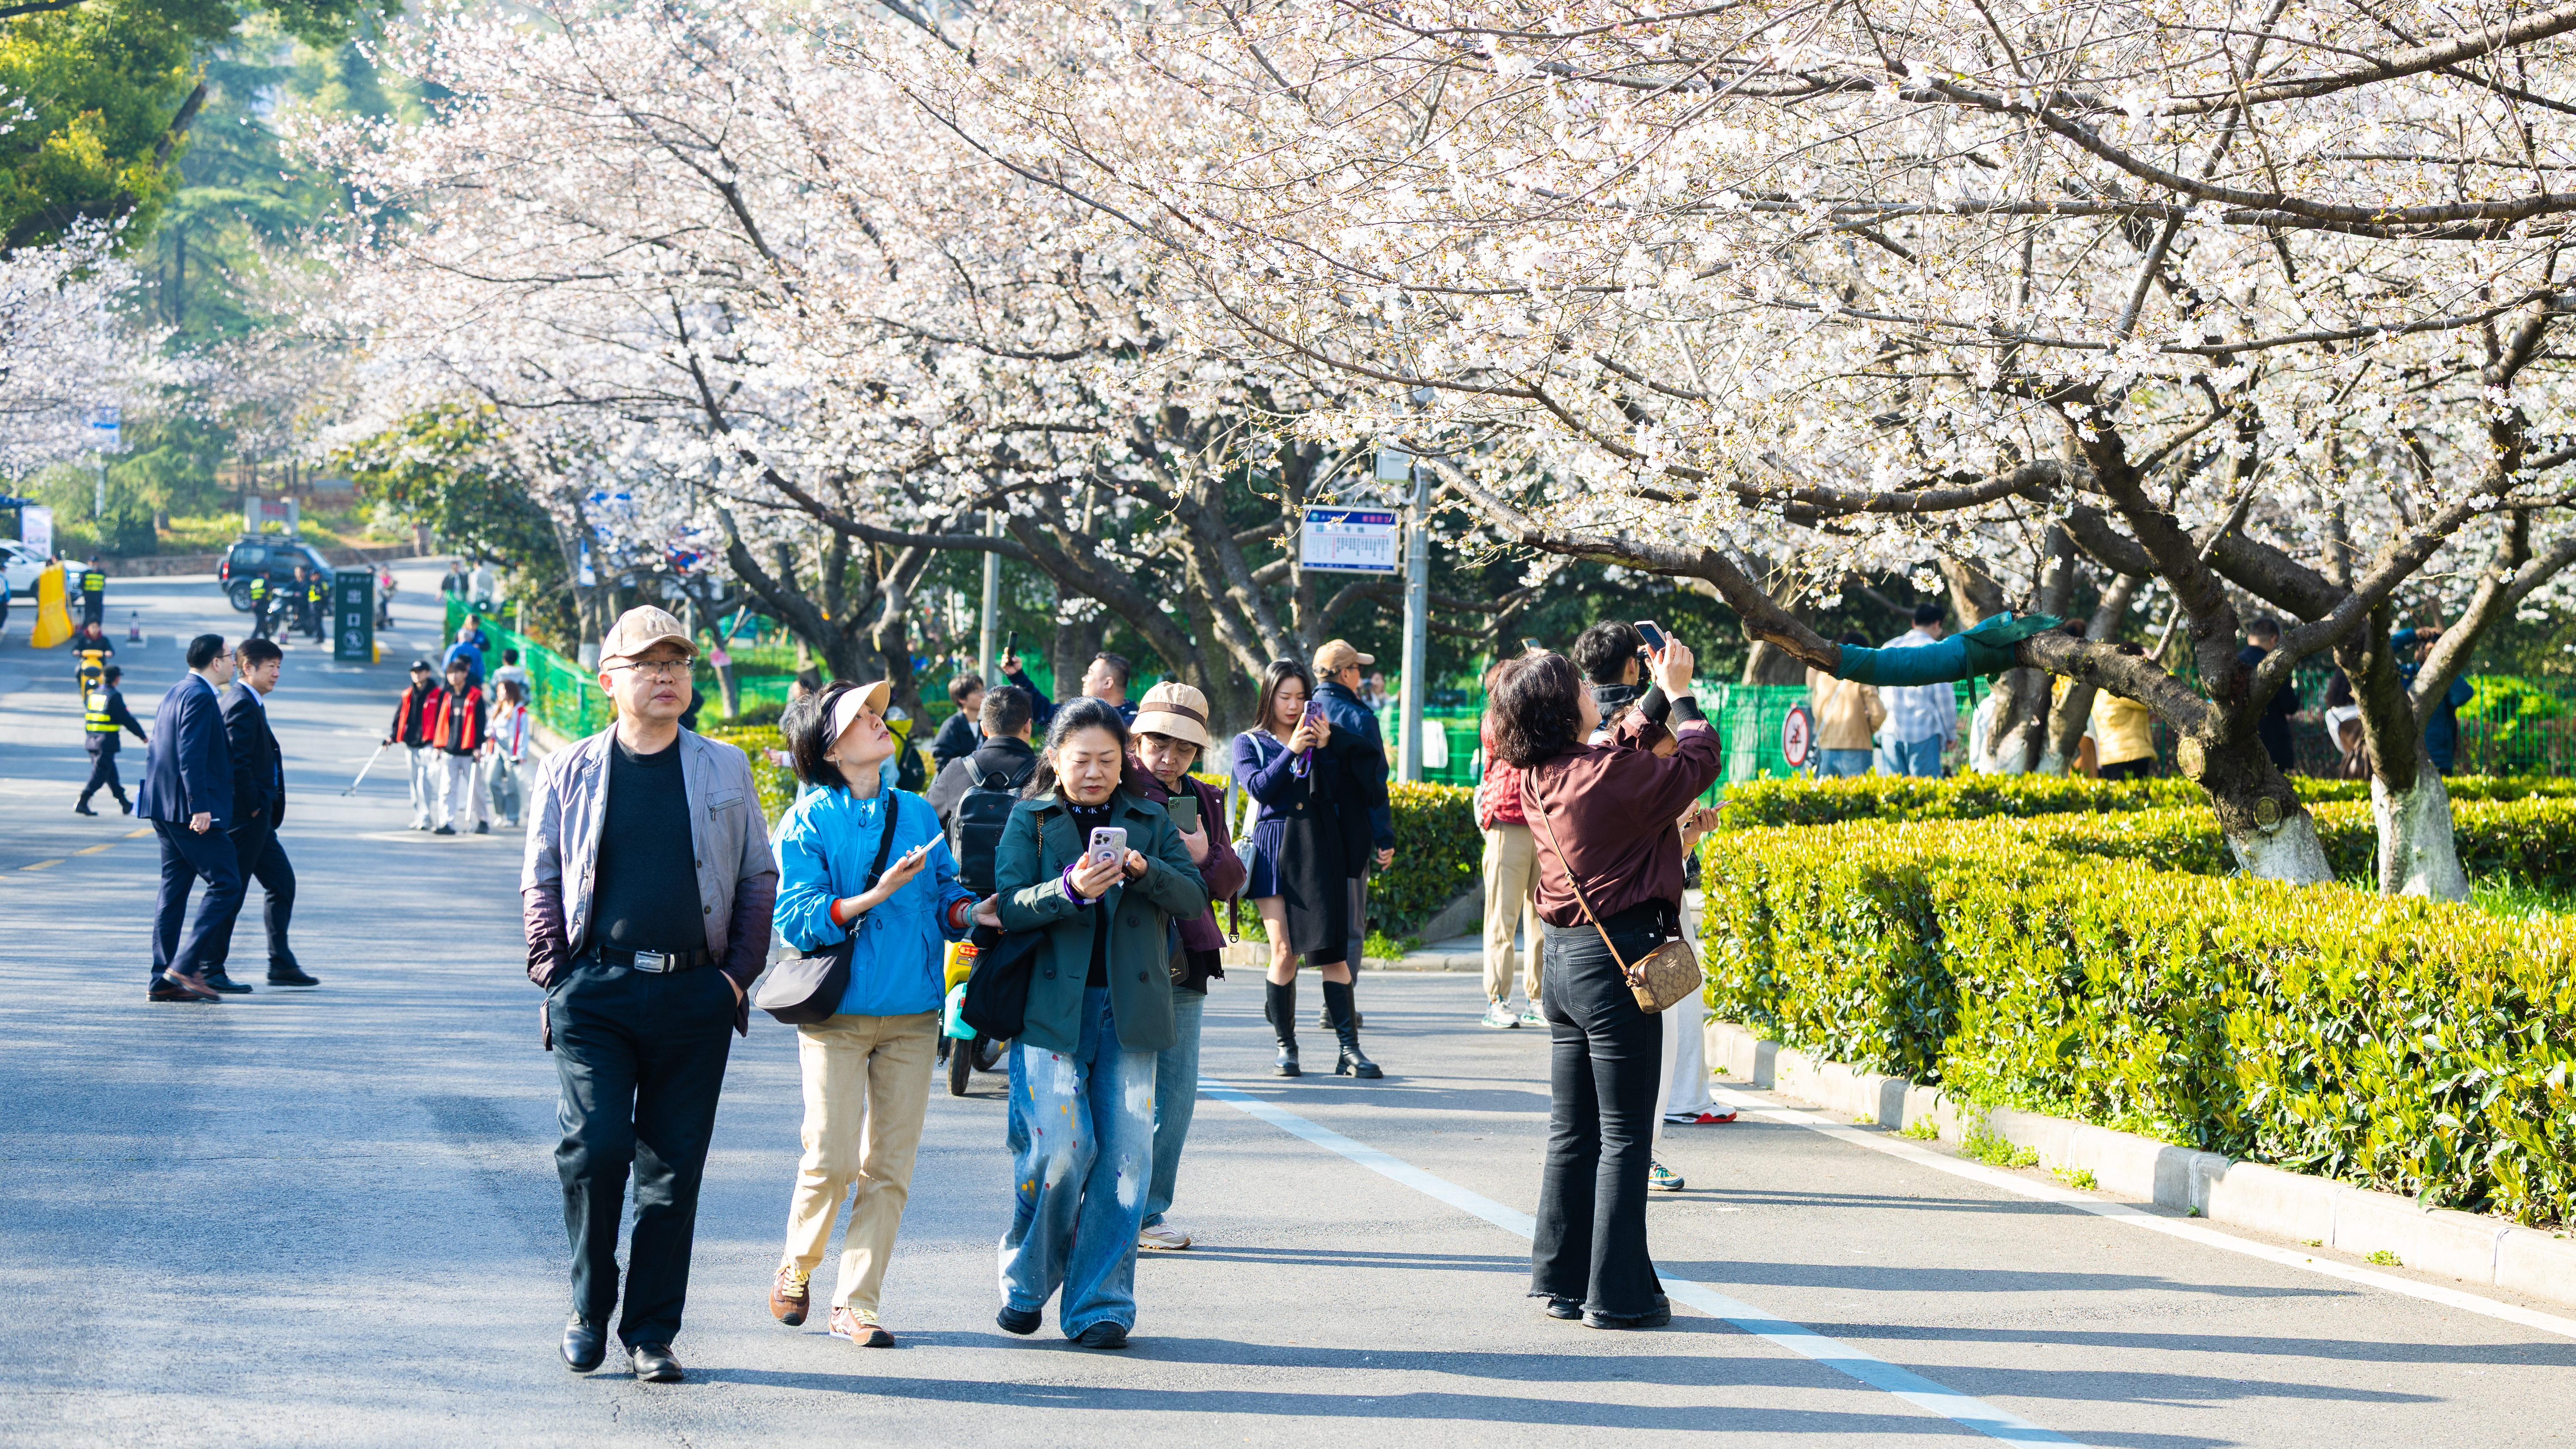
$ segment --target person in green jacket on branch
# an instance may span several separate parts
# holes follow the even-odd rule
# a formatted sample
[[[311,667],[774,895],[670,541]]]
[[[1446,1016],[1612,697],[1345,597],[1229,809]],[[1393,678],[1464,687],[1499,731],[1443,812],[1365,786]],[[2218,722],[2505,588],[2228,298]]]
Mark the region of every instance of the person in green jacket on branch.
[[[1870,648],[1846,643],[1839,645],[1839,660],[1826,673],[1832,677],[1885,688],[1950,683],[1974,677],[1987,677],[2019,666],[2016,647],[2026,639],[2060,627],[2064,622],[2052,615],[1996,613],[1967,631],[1911,647]]]
[[[1001,1328],[1025,1336],[1040,1327],[1042,1308],[1060,1287],[1059,1328],[1073,1342],[1093,1350],[1125,1348],[1135,1318],[1134,1267],[1151,1182],[1158,1056],[1178,1041],[1169,968],[1174,921],[1192,920],[1208,909],[1208,890],[1168,812],[1129,784],[1130,732],[1116,705],[1085,696],[1057,706],[1038,771],[1004,827],[996,854],[996,924],[1008,932],[1043,935],[1031,970],[1023,1029],[1008,1053],[1010,1104],[1007,1142],[1014,1158],[1015,1214],[1000,1247]]]

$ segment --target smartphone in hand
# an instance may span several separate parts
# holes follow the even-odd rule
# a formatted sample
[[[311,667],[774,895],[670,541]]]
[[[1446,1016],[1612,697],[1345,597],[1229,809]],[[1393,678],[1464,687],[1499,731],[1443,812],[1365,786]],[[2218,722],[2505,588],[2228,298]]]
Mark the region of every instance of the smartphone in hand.
[[[1120,863],[1127,848],[1127,831],[1122,827],[1098,827],[1091,831],[1086,856],[1094,865],[1111,865]]]
[[[1649,652],[1660,652],[1666,645],[1667,639],[1664,633],[1653,620],[1635,621],[1635,627],[1644,641]]]
[[[1200,823],[1200,801],[1195,792],[1186,791],[1174,795],[1166,802],[1167,810],[1177,829],[1184,833],[1198,831]]]

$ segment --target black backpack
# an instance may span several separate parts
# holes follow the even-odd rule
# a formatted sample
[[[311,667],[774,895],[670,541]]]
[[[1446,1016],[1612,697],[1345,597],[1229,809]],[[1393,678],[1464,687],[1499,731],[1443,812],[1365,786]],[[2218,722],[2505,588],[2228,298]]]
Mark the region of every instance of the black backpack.
[[[964,762],[970,783],[951,811],[948,826],[948,842],[957,866],[959,883],[979,898],[995,891],[996,854],[1003,829],[1034,769],[1034,760],[1017,772],[1000,769],[979,772],[971,756]]]

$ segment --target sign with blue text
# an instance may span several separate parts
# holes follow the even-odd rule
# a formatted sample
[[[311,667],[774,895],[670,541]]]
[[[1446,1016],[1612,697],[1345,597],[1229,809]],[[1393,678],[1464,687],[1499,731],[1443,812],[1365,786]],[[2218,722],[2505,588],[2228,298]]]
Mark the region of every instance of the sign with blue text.
[[[1303,569],[1392,575],[1398,572],[1399,542],[1399,516],[1395,511],[1309,506],[1305,508],[1300,540],[1300,564]]]

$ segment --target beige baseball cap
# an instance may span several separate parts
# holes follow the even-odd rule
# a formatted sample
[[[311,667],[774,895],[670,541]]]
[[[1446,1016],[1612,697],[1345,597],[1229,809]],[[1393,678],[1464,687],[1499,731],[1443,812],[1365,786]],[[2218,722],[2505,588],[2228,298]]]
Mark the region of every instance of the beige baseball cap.
[[[1370,666],[1374,664],[1374,656],[1360,652],[1346,640],[1337,639],[1328,642],[1318,648],[1314,657],[1313,665],[1317,673],[1328,677],[1342,669],[1353,665]]]
[[[1135,733],[1154,733],[1189,742],[1205,749],[1212,743],[1207,730],[1207,700],[1202,692],[1185,684],[1167,681],[1156,684],[1148,689],[1138,706],[1132,729]]]
[[[679,646],[687,657],[694,659],[699,652],[678,619],[663,609],[651,606],[638,606],[621,615],[602,639],[600,657],[603,664],[616,660],[631,660],[655,644],[666,640]]]

